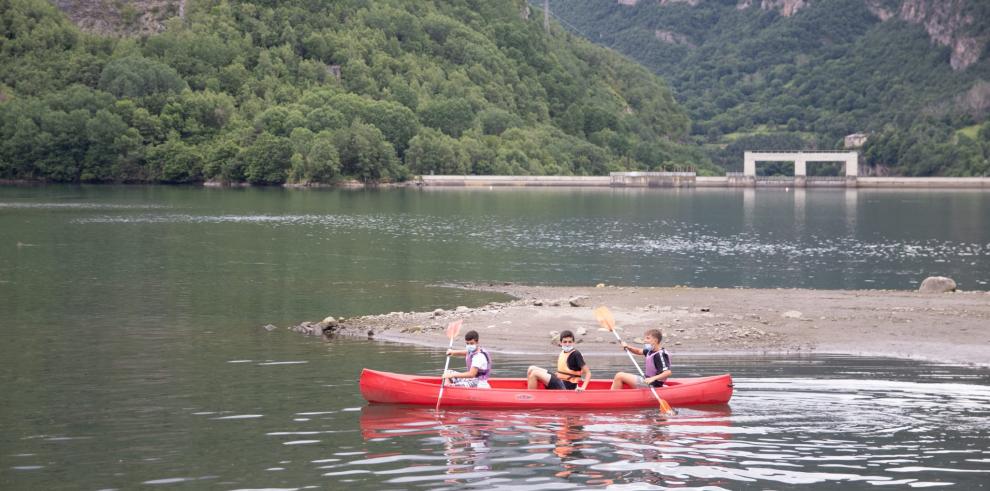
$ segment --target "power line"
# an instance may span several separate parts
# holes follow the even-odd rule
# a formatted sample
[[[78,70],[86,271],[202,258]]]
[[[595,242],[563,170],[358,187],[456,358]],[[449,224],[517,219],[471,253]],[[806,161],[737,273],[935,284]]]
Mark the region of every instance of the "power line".
[[[549,35],[550,29],[550,25],[549,21],[551,17],[570,30],[579,35],[591,39],[579,29],[554,13],[550,8],[549,4],[549,0],[543,0],[542,7],[544,18],[544,29]],[[531,4],[536,4],[537,0],[530,0]]]
[[[591,38],[586,34],[572,24],[568,22],[554,13],[548,9],[549,15],[553,17],[557,21],[574,32],[585,38],[590,40]]]
[[[549,34],[550,30],[550,24],[549,20],[550,16],[549,0],[543,0],[544,20],[544,28],[546,33]]]

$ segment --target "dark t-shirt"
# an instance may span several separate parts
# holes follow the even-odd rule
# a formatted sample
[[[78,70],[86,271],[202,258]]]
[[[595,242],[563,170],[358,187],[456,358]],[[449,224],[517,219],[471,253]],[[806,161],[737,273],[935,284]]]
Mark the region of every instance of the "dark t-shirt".
[[[571,352],[567,359],[567,363],[568,369],[579,373],[586,364],[582,354],[576,350]]]

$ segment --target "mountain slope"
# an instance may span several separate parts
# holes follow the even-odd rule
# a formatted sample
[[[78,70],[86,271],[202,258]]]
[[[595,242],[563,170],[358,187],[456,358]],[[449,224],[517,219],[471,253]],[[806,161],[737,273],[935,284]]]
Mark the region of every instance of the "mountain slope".
[[[77,182],[196,182],[209,179],[262,184],[328,182],[351,177],[369,181],[401,179],[412,173],[599,174],[621,168],[646,169],[706,162],[699,150],[684,144],[691,123],[662,81],[637,64],[557,29],[549,36],[525,2],[360,0],[321,2],[132,1],[96,10],[87,1],[58,1],[64,12],[41,0],[11,0],[0,6],[0,178]],[[88,29],[82,32],[65,14]]]
[[[717,162],[731,168],[738,167],[742,148],[838,148],[844,135],[861,132],[871,135],[864,150],[872,171],[919,175],[978,175],[990,171],[990,128],[983,129],[990,109],[990,61],[986,47],[990,34],[990,4],[975,0],[724,0],[658,1],[556,0],[551,3],[554,12],[593,40],[633,57],[668,80],[695,122],[691,131],[697,141],[707,144]]]

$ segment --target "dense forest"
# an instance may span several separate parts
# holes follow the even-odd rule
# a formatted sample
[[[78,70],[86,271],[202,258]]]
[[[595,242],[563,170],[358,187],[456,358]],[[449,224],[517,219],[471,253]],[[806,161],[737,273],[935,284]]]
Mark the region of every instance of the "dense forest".
[[[908,175],[982,176],[990,173],[990,123],[986,122],[990,100],[990,57],[985,49],[977,63],[957,71],[950,64],[950,49],[933,42],[922,26],[895,18],[881,21],[863,0],[818,0],[805,2],[801,9],[788,18],[775,8],[761,9],[761,2],[740,2],[736,0],[704,0],[692,2],[641,1],[635,6],[620,5],[614,0],[552,0],[551,10],[576,32],[631,57],[658,73],[670,84],[692,119],[691,138],[706,148],[713,161],[731,170],[739,170],[742,149],[829,149],[841,147],[844,135],[861,132],[870,135],[863,154],[872,172]],[[969,0],[941,8],[963,8],[958,17],[974,21],[958,27],[985,44],[990,34],[990,1]],[[903,0],[873,1],[896,12]],[[915,0],[935,5],[936,0]]]
[[[345,0],[331,2],[190,0],[182,12],[169,12],[162,32],[137,35],[104,35],[81,31],[66,15],[44,0],[1,0],[0,5],[0,178],[62,182],[248,182],[253,184],[330,183],[345,179],[379,182],[406,179],[415,174],[453,174],[594,175],[616,170],[697,167],[701,173],[717,170],[696,145],[689,144],[690,121],[662,80],[637,64],[558,28],[544,33],[541,15],[521,0],[491,2],[486,0],[381,1]],[[140,17],[128,3],[123,21]]]

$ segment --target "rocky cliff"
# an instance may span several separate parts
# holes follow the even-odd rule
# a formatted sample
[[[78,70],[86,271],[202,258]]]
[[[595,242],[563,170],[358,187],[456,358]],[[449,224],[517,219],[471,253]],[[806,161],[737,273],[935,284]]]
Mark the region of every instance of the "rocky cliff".
[[[987,0],[863,0],[872,13],[883,21],[897,19],[911,23],[922,25],[933,42],[951,49],[950,63],[953,69],[962,70],[977,62],[984,52],[990,39],[990,26],[986,26],[990,19],[982,19],[973,13],[972,7]],[[765,10],[775,10],[785,17],[790,17],[813,2],[819,2],[825,0],[738,0],[737,9],[759,8]],[[655,0],[661,5],[680,3],[696,5],[703,0]],[[640,2],[636,0],[616,0],[619,4],[633,6]]]
[[[886,20],[895,16],[907,22],[923,25],[933,42],[950,47],[952,51],[950,62],[953,69],[959,70],[968,67],[979,60],[990,38],[986,32],[979,32],[978,18],[967,12],[968,3],[981,0],[903,0],[897,12],[884,8],[884,4],[891,4],[880,0],[867,0],[868,7],[882,19]]]
[[[788,17],[794,15],[797,11],[806,6],[809,0],[761,0],[759,3],[760,8],[764,10],[777,10],[784,16]],[[739,0],[736,8],[741,10],[752,7],[756,2],[753,0]]]
[[[87,31],[105,35],[120,34],[145,34],[159,32],[164,30],[166,20],[173,17],[184,17],[186,0],[123,0],[111,1],[75,0],[53,0],[53,4],[61,10],[78,26]]]

